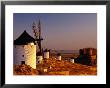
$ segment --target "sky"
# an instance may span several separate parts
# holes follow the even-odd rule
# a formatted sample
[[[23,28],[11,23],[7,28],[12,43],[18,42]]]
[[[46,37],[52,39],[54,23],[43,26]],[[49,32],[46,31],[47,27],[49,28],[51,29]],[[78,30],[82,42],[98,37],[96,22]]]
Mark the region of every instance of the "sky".
[[[25,29],[33,38],[34,36],[32,28],[32,25],[34,21],[37,25],[39,20],[40,18],[41,26],[41,36],[42,36],[44,40],[42,42],[42,48],[54,49],[59,50],[79,50],[79,49],[88,47],[97,48],[97,14],[95,13],[14,13],[13,18],[13,36],[14,40],[20,36]]]

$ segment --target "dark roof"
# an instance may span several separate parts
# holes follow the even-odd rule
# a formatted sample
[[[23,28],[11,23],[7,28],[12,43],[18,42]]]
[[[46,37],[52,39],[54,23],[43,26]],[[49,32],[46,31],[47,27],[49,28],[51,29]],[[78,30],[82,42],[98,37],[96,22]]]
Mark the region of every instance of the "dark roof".
[[[34,42],[35,44],[35,39],[26,32],[26,30],[15,40],[14,41],[14,45],[25,45],[31,42]]]

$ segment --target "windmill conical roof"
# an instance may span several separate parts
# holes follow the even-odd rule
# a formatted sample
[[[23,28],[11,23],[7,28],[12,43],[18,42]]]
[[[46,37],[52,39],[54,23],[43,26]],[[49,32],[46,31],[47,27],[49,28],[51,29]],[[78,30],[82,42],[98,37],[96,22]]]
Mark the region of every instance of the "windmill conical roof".
[[[34,42],[35,44],[35,39],[26,32],[26,30],[15,40],[14,41],[14,45],[25,45],[29,43]]]

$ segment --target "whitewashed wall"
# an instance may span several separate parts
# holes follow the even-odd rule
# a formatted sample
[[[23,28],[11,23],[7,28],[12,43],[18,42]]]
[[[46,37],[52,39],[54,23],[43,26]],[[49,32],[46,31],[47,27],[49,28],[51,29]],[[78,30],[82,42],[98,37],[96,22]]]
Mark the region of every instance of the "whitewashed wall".
[[[70,62],[74,63],[74,59],[70,59]]]
[[[25,64],[29,65],[33,68],[36,69],[36,45],[14,45],[14,65],[21,65],[21,61],[25,61]],[[23,56],[24,54],[24,58]]]
[[[44,52],[44,58],[48,59],[49,57],[49,52]]]
[[[61,60],[61,56],[57,56],[57,59],[60,60]]]
[[[43,56],[37,56],[36,63],[39,64],[43,62]]]

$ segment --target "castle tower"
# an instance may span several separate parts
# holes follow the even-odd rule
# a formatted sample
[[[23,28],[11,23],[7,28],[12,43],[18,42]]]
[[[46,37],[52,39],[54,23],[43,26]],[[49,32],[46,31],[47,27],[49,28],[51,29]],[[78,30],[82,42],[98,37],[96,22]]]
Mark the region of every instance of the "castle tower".
[[[36,50],[35,39],[29,35],[25,30],[15,41],[14,39],[14,65],[19,65],[24,64],[29,65],[34,69],[36,69]]]
[[[93,49],[90,48],[89,54],[92,55],[93,55]]]

